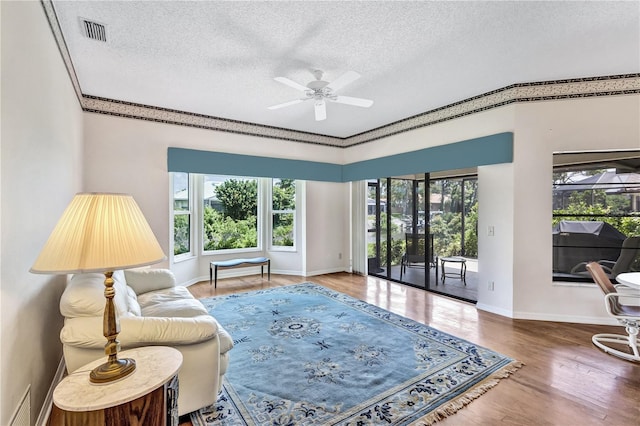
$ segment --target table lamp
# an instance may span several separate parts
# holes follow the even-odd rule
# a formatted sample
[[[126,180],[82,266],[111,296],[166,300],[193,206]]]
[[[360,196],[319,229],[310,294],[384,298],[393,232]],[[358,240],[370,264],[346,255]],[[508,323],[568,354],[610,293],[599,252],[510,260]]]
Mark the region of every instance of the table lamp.
[[[118,359],[119,342],[117,338],[120,328],[113,301],[115,295],[113,271],[149,265],[162,261],[166,258],[150,227],[132,196],[124,194],[96,193],[78,193],[73,199],[64,212],[30,271],[34,273],[68,274],[75,273],[98,272],[104,273],[104,279],[106,303],[103,322],[103,333],[106,338],[105,353],[108,357],[106,362],[92,370],[90,374],[90,381],[94,383],[106,383],[120,379],[132,373],[136,367],[134,359]]]

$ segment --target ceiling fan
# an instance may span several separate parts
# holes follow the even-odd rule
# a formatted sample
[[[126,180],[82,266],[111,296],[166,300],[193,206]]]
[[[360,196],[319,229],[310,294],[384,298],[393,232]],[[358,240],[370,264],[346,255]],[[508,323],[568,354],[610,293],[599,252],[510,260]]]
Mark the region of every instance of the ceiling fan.
[[[310,100],[314,100],[315,112],[315,121],[326,120],[326,101],[339,103],[361,107],[369,107],[373,104],[373,100],[344,96],[336,95],[336,92],[345,86],[360,78],[360,74],[354,71],[348,71],[330,83],[326,81],[322,80],[323,72],[318,69],[313,72],[315,79],[304,86],[293,81],[285,77],[274,77],[275,80],[288,86],[304,92],[305,97],[287,102],[268,107],[268,109],[273,110],[301,103]]]

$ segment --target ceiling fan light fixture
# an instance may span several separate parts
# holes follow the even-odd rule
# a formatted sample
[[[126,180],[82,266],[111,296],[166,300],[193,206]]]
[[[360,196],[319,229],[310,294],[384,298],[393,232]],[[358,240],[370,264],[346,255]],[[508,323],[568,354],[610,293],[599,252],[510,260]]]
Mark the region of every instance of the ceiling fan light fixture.
[[[326,100],[337,103],[367,108],[373,104],[373,100],[342,96],[338,96],[334,93],[343,87],[360,78],[360,74],[353,71],[348,71],[332,82],[322,80],[323,73],[319,69],[312,72],[316,79],[303,86],[285,77],[275,77],[274,79],[279,82],[293,88],[304,92],[305,97],[299,100],[286,102],[268,107],[268,109],[272,110],[296,104],[304,101],[313,99],[314,103],[315,117],[316,121],[321,121],[326,119]]]

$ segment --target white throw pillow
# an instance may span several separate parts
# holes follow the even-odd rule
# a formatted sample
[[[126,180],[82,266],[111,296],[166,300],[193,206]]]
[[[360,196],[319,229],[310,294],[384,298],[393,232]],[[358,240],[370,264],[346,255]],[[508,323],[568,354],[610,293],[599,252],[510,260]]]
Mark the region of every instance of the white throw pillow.
[[[101,273],[84,273],[74,275],[69,282],[60,300],[60,311],[63,316],[67,318],[93,316],[103,316],[106,302],[104,294],[105,287],[104,284],[105,276]],[[115,295],[113,300],[117,315],[123,315],[129,311],[128,293],[126,284],[123,282],[122,271],[116,271],[113,276],[114,280],[114,287]]]
[[[167,269],[133,269],[129,270],[125,270],[124,273],[127,285],[133,289],[137,295],[161,289],[173,287],[176,285],[175,277],[171,271]]]

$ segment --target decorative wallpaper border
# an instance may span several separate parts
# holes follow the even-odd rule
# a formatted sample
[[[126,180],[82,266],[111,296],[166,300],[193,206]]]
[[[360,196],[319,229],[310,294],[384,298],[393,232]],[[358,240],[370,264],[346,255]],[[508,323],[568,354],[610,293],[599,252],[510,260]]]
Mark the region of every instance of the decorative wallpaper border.
[[[640,93],[640,73],[515,84],[416,115],[381,127],[345,138],[341,138],[274,127],[169,109],[86,95],[82,93],[75,70],[57,19],[53,5],[50,0],[41,0],[46,15],[75,90],[84,111],[198,128],[305,143],[345,148],[370,142],[397,134],[510,104],[576,98],[606,96],[614,96]]]
[[[344,146],[352,146],[368,142],[411,130],[421,127],[427,126],[509,104],[575,98],[623,95],[640,93],[640,73],[632,74],[538,82],[515,84],[430,111],[366,132],[347,138],[348,143]]]

